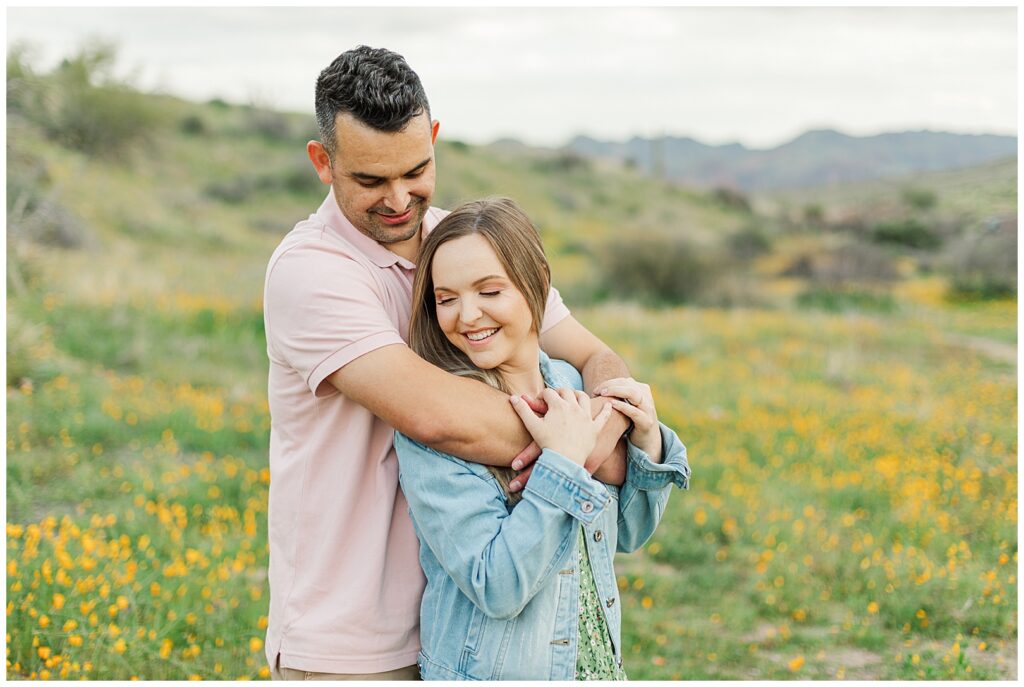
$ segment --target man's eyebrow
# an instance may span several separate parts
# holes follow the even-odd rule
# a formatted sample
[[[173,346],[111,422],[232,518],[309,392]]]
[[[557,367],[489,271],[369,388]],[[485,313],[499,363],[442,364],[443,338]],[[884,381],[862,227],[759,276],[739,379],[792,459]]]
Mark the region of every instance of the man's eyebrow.
[[[473,282],[471,286],[476,286],[487,281],[495,279],[503,280],[507,280],[507,277],[500,275],[492,274],[480,278]],[[453,289],[440,285],[435,285],[434,290],[437,291],[453,291]]]
[[[384,177],[358,172],[353,172],[349,175],[362,181],[385,181]],[[430,163],[431,158],[427,158],[409,170],[403,173],[401,176],[407,176],[415,173],[423,169],[426,165]]]

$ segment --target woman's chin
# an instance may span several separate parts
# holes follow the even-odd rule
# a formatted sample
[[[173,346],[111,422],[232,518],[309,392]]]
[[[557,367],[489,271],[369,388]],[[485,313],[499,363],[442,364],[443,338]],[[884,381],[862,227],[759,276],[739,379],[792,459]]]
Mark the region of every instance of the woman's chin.
[[[504,361],[498,360],[494,356],[486,355],[478,355],[467,354],[473,364],[473,365],[482,370],[491,370],[496,368],[501,365]]]

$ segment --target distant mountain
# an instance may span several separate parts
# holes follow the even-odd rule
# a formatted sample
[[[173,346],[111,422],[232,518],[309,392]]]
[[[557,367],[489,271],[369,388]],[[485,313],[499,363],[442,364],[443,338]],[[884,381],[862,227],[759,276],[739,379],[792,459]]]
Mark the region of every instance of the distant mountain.
[[[864,137],[850,136],[834,130],[813,130],[773,149],[750,149],[740,144],[708,145],[688,137],[634,138],[624,143],[606,142],[583,136],[575,137],[566,148],[582,155],[618,159],[656,176],[705,187],[726,186],[748,191],[802,187],[844,182],[876,179],[919,172],[955,169],[1011,157],[1017,155],[1017,138],[1013,136],[960,134],[926,131],[890,133]]]

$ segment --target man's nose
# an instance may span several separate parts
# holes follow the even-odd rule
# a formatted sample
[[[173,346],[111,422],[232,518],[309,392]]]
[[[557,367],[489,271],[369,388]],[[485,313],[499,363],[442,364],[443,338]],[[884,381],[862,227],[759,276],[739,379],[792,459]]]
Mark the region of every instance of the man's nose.
[[[404,213],[407,209],[411,200],[411,196],[406,185],[401,182],[391,184],[386,200],[388,207],[393,211],[398,214]]]

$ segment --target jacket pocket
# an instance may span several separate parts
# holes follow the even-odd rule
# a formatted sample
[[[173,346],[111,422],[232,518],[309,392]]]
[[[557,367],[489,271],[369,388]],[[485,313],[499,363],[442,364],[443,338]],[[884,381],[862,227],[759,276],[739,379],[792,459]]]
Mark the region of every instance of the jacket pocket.
[[[484,633],[487,619],[484,613],[474,605],[472,608],[472,614],[468,626],[465,639],[464,646],[458,667],[458,671],[463,674],[468,674],[468,669],[471,662],[481,645],[482,637]]]

